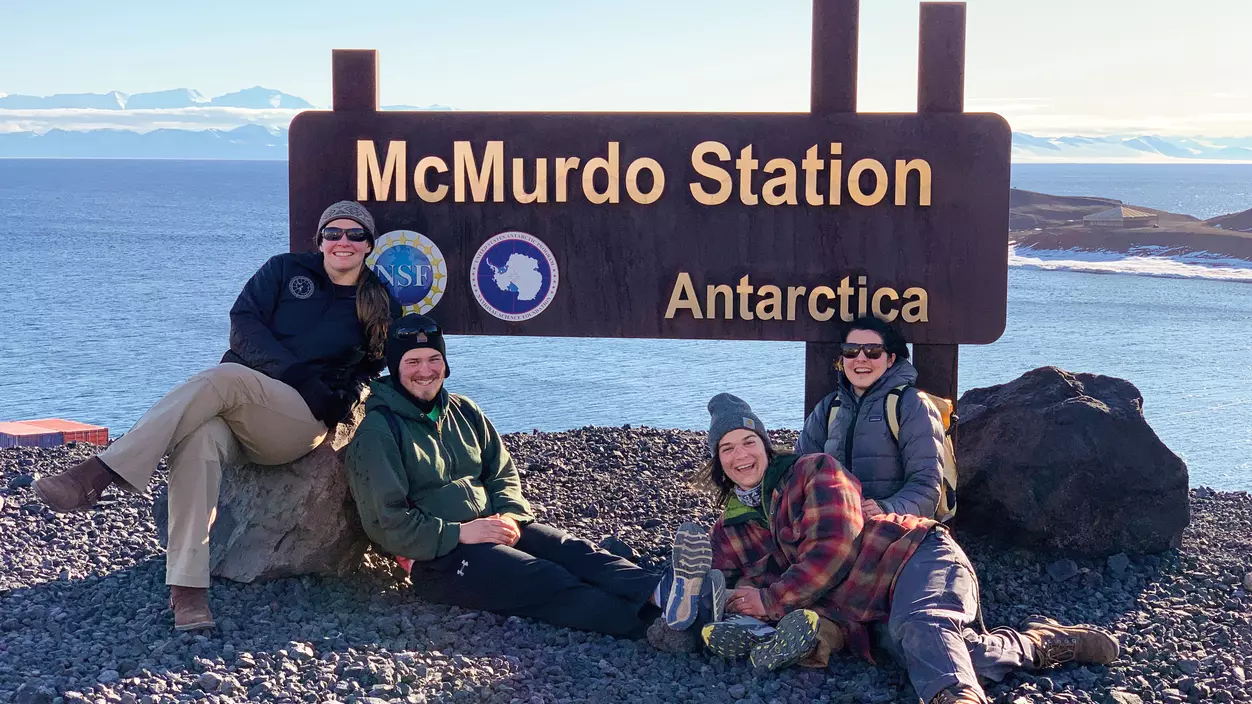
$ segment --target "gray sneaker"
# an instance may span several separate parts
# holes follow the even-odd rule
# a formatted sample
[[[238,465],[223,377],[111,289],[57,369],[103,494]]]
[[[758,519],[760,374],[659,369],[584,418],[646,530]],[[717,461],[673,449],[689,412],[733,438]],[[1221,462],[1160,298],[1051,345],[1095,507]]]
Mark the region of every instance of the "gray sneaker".
[[[712,550],[707,532],[695,523],[685,523],[679,526],[673,542],[670,580],[664,596],[663,614],[666,622],[672,629],[685,630],[693,624],[698,616],[700,597],[707,576],[712,566]]]

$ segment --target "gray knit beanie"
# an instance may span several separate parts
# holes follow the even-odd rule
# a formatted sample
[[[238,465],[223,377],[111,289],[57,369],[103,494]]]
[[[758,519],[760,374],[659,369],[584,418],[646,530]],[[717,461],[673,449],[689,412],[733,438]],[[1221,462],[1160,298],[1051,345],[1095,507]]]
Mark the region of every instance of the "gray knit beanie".
[[[354,201],[345,200],[334,203],[325,210],[319,220],[315,236],[316,243],[320,245],[322,229],[330,222],[343,218],[353,220],[366,230],[371,248],[373,248],[377,235],[376,227],[373,217],[365,207]]]
[[[724,435],[738,429],[748,429],[757,433],[768,448],[769,442],[765,426],[745,401],[729,393],[722,393],[713,397],[707,405],[711,418],[708,440],[711,457],[718,457],[717,447]]]

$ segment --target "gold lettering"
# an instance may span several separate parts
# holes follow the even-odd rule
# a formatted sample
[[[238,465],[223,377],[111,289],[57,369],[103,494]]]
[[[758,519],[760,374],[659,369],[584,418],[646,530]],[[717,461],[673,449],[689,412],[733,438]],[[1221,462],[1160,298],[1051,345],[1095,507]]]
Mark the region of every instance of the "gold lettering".
[[[914,159],[909,161],[901,160],[896,160],[895,183],[895,205],[904,206],[907,202],[907,179],[910,172],[917,171],[919,179],[919,193],[918,206],[931,206],[931,187],[932,181],[930,164],[924,159]]]
[[[690,275],[686,272],[680,272],[676,280],[665,315],[665,319],[673,319],[680,308],[690,310],[695,319],[702,319],[703,317]]]
[[[556,202],[567,202],[567,188],[568,174],[579,167],[580,157],[557,157],[555,161],[556,177]]]
[[[767,180],[763,185],[762,194],[766,204],[771,205],[797,204],[796,173],[796,166],[791,160],[780,158],[770,159],[765,166],[765,172],[773,172],[781,169],[783,173]],[[783,190],[781,195],[777,192],[780,185]]]
[[[786,320],[793,321],[796,319],[795,314],[797,300],[805,295],[806,287],[801,286],[799,287],[788,287],[787,292],[787,305]]]
[[[589,159],[586,164],[582,176],[583,192],[588,201],[594,204],[612,203],[616,204],[620,201],[619,164],[619,143],[611,140],[608,144],[608,158],[596,157]],[[603,170],[607,177],[607,186],[603,193],[596,191],[595,186],[595,175],[598,170]]]
[[[626,173],[626,189],[630,198],[638,204],[650,204],[658,200],[662,195],[665,184],[664,171],[658,162],[652,158],[642,157],[631,162]],[[652,187],[647,193],[641,191],[638,184],[639,173],[644,170],[650,172],[652,179]]]
[[[733,186],[729,172],[718,166],[711,164],[704,160],[705,155],[712,154],[717,156],[720,161],[726,162],[730,160],[730,152],[725,145],[715,141],[706,141],[697,145],[691,155],[691,166],[700,176],[712,179],[721,185],[716,192],[711,194],[704,190],[701,184],[695,182],[689,183],[689,189],[696,202],[705,205],[718,205],[724,203],[730,196]]]
[[[817,157],[818,149],[817,145],[813,145],[806,152],[805,157],[801,163],[804,174],[806,203],[811,206],[819,206],[823,205],[822,197],[818,191],[818,172],[824,169],[826,165]]]
[[[928,322],[928,295],[925,289],[920,287],[912,287],[905,290],[903,294],[905,302],[901,314],[901,319],[907,323]],[[909,300],[911,296],[916,297],[916,300]]]
[[[899,294],[893,288],[885,287],[877,290],[874,294],[872,300],[872,311],[875,316],[887,322],[891,322],[898,316],[899,311],[895,309],[894,302],[899,300]],[[891,308],[887,311],[883,311],[882,302],[884,298],[889,298],[892,302]]]
[[[865,158],[854,163],[848,173],[847,184],[850,195],[855,202],[863,206],[873,206],[880,202],[886,194],[888,186],[888,177],[885,167],[875,159]],[[863,192],[861,186],[861,175],[866,171],[871,171],[875,177],[874,191],[868,195]]]
[[[717,317],[716,297],[719,295],[723,296],[724,310],[724,319],[731,320],[734,316],[734,304],[733,300],[734,292],[730,285],[723,284],[718,286],[710,285],[706,286],[706,302],[705,306],[709,318],[712,319]]]
[[[867,282],[867,276],[858,276],[857,303],[858,317],[866,316],[868,312],[867,290],[866,286]]]
[[[357,201],[369,201],[369,186],[372,184],[376,201],[388,201],[391,191],[391,183],[394,178],[397,201],[405,201],[407,197],[406,141],[389,141],[384,167],[380,168],[375,143],[371,140],[357,140]]]
[[[842,183],[842,159],[831,159],[830,166],[829,205],[841,205]],[[832,157],[842,155],[842,143],[835,142],[830,144],[830,153]]]
[[[542,203],[547,203],[547,175],[546,168],[547,158],[539,158],[535,160],[536,169],[535,190],[531,192],[526,192],[525,187],[524,164],[525,160],[521,158],[513,158],[512,187],[515,200],[519,203],[525,204],[537,202]]]
[[[829,287],[824,285],[813,288],[808,299],[808,310],[811,317],[815,320],[822,322],[830,320],[835,314],[835,310],[833,306],[829,306],[823,311],[818,311],[819,300],[824,298],[829,299],[835,297],[835,291]]]
[[[757,295],[764,297],[756,303],[756,317],[762,320],[780,320],[784,317],[782,312],[783,304],[782,292],[779,286],[773,285],[766,285],[757,289]]]
[[[449,189],[448,185],[440,184],[432,190],[427,188],[427,172],[432,168],[438,173],[446,173],[449,169],[447,164],[442,158],[434,156],[426,156],[419,160],[414,168],[413,179],[415,190],[420,199],[429,203],[436,203],[445,198]]]
[[[739,283],[735,290],[739,295],[739,307],[740,317],[744,320],[754,320],[753,314],[748,301],[748,297],[752,294],[753,288],[749,283],[749,275],[744,275],[739,281]]]
[[[735,164],[739,172],[740,196],[741,202],[746,205],[757,205],[759,199],[752,191],[752,174],[759,165],[759,161],[752,157],[753,147],[749,144],[741,150],[740,155]]]
[[[849,283],[851,277],[844,277],[841,281],[837,291],[840,301],[840,317],[843,322],[850,322],[854,320],[849,307],[853,293],[853,290]]]
[[[503,154],[504,142],[500,140],[490,140],[484,149],[481,171],[478,167],[469,141],[453,141],[454,171],[454,201],[458,203],[465,202],[467,175],[470,182],[470,189],[473,202],[480,203],[486,202],[488,185],[492,186],[492,201],[497,202],[504,202]]]

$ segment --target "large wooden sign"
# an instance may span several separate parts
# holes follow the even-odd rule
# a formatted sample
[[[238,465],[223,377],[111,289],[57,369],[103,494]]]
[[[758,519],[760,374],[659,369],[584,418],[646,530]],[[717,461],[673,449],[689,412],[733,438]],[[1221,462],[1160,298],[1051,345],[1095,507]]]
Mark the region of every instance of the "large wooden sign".
[[[527,114],[306,112],[297,117],[290,134],[293,222],[308,242],[323,205],[348,196],[368,205],[383,231],[415,232],[437,247],[441,261],[421,260],[411,274],[400,268],[412,258],[374,264],[391,284],[417,289],[406,303],[427,309],[450,333],[831,341],[837,339],[837,323],[868,312],[901,322],[915,342],[954,344],[993,342],[1004,329],[1010,130],[996,115]],[[446,270],[438,302],[416,296]],[[482,249],[501,234],[504,246]]]
[[[335,51],[335,109],[301,113],[289,129],[291,249],[310,248],[317,217],[327,204],[347,197],[369,207],[383,236],[369,261],[409,309],[428,313],[454,334],[792,340],[809,342],[807,406],[829,387],[831,347],[843,323],[869,312],[897,324],[916,348],[922,388],[955,394],[957,344],[993,342],[1005,330],[1010,129],[999,115],[963,113],[964,5],[923,2],[919,61],[919,114],[855,113],[857,0],[814,0],[813,112],[800,114],[682,114],[379,112],[377,55],[366,51]]]

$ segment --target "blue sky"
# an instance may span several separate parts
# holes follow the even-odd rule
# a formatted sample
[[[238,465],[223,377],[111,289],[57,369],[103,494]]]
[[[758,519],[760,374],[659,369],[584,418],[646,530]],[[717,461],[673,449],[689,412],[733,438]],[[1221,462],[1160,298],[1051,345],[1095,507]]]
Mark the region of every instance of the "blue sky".
[[[259,84],[327,105],[330,97],[330,51],[334,48],[375,48],[381,52],[382,102],[492,110],[634,110],[787,111],[808,109],[810,3],[806,0],[633,0],[629,3],[553,1],[407,2],[348,3],[317,0],[179,3],[138,0],[123,3],[4,0],[5,50],[0,56],[0,92],[43,95],[59,92],[142,92],[189,86],[211,96]],[[1016,128],[1040,134],[1129,132],[1239,136],[1252,135],[1252,90],[1245,74],[1252,63],[1252,2],[1232,0],[968,0],[967,109],[998,111]],[[910,111],[915,108],[917,0],[862,0],[860,108],[871,111]]]

